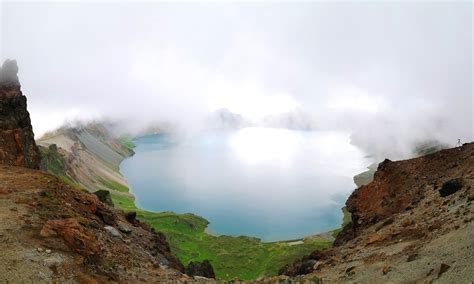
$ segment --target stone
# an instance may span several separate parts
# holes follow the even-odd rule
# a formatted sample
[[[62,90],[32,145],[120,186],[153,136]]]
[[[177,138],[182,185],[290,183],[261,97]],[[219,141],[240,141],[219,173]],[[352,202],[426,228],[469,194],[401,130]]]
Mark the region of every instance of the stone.
[[[54,255],[56,256],[51,256],[47,258],[46,257],[43,261],[44,266],[49,267],[54,267],[59,265],[64,261],[63,258],[58,255]]]
[[[195,262],[191,261],[185,271],[186,274],[192,277],[199,276],[209,278],[215,278],[215,274],[212,266],[209,260],[205,260],[201,262]]]
[[[137,213],[133,211],[129,212],[127,212],[125,216],[127,220],[128,221],[133,224],[137,221],[136,220]]]
[[[78,253],[84,256],[94,256],[100,251],[100,247],[97,239],[93,237],[91,233],[76,220],[78,219],[70,218],[65,219],[53,220],[47,221],[43,226],[40,232],[40,237],[46,238],[58,236],[62,238],[64,242],[69,248]]]
[[[113,226],[114,225],[116,225],[116,217],[114,213],[106,206],[102,203],[97,203],[97,207],[95,213],[95,215],[99,217],[105,224]]]
[[[128,225],[121,221],[117,221],[117,225],[119,230],[124,233],[129,234],[133,231],[131,229]]]
[[[43,252],[44,250],[45,249],[38,247],[40,248],[37,248],[38,253],[39,252]]]
[[[121,237],[121,235],[119,231],[115,228],[111,226],[105,226],[104,229],[109,232],[108,233],[114,237]]]
[[[383,275],[389,274],[387,273],[391,271],[391,267],[387,265],[385,265],[382,270]]]
[[[439,268],[437,276],[438,278],[444,273],[448,270],[449,270],[450,266],[448,264],[442,263]]]
[[[46,249],[45,251],[48,255],[49,254],[52,252],[50,249]]]
[[[457,179],[453,179],[448,181],[443,184],[441,189],[439,189],[439,193],[441,197],[446,197],[452,194],[453,194],[462,188],[464,184],[462,179],[458,178]]]
[[[99,191],[95,191],[94,193],[98,198],[100,201],[112,207],[114,207],[114,205],[109,191],[107,190],[97,190]]]

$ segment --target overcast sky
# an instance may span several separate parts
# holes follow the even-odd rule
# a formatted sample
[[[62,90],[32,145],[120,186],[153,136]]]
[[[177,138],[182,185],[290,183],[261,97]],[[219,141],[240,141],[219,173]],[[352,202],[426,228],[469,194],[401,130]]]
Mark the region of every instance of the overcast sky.
[[[126,119],[133,125],[143,125],[151,121],[171,121],[192,129],[209,111],[224,107],[252,118],[296,109],[309,114],[320,128],[352,130],[362,140],[377,141],[378,145],[411,143],[416,140],[436,138],[454,144],[459,137],[464,141],[473,140],[473,99],[472,2],[427,2],[343,3],[306,2],[272,3],[112,3],[17,3],[1,1],[1,60],[12,58],[18,61],[23,92],[28,98],[35,132],[39,134],[60,124],[66,119],[104,117]]]

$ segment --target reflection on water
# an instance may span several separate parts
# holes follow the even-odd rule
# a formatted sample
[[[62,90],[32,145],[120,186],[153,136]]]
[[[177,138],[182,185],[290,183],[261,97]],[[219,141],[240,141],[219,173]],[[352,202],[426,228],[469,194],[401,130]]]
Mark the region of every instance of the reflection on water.
[[[139,206],[146,209],[160,211],[191,212],[204,217],[210,221],[210,230],[220,234],[256,236],[268,241],[295,238],[331,229],[337,227],[341,221],[341,209],[346,198],[354,188],[352,177],[363,170],[371,162],[364,158],[364,154],[349,143],[349,135],[341,132],[299,131],[264,128],[246,128],[234,131],[202,133],[182,140],[169,135],[157,135],[144,137],[137,140],[136,155],[124,162],[121,167],[122,172],[128,180],[135,195]]]

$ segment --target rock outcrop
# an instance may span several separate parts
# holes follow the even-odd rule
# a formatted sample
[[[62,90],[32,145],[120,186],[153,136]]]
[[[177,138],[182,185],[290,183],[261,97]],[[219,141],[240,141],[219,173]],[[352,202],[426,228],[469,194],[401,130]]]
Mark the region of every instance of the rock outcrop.
[[[0,283],[44,282],[49,283],[134,283],[138,282],[147,283],[166,282],[173,283],[192,279],[185,275],[183,265],[172,253],[164,235],[156,231],[148,225],[136,219],[129,221],[129,214],[106,205],[94,194],[82,191],[64,183],[61,179],[37,170],[0,165],[0,250],[2,254],[0,262]]]
[[[185,271],[187,275],[192,276],[198,276],[208,278],[215,278],[215,274],[212,266],[209,260],[204,260],[201,262],[190,262],[188,266]]]
[[[374,177],[373,181],[356,189],[347,200],[346,207],[351,214],[352,222],[345,226],[336,239],[333,248],[315,252],[281,269],[279,274],[305,279],[320,279],[337,282],[353,282],[357,283],[382,282],[431,282],[437,280],[443,283],[462,283],[471,281],[474,270],[472,263],[474,259],[474,237],[474,143],[468,143],[459,148],[448,149],[414,159],[399,161],[386,160],[380,163]]]
[[[40,157],[38,148],[35,142],[29,114],[27,110],[27,100],[21,91],[21,86],[18,79],[18,67],[16,61],[12,60],[6,60],[0,70],[0,164],[4,164],[16,166],[21,166],[31,168],[39,168]]]

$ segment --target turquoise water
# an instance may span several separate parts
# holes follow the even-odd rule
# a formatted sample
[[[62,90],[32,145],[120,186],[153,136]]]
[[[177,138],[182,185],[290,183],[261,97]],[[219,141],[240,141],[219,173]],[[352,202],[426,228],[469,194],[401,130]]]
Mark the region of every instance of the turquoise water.
[[[266,241],[271,241],[297,238],[333,229],[340,225],[342,216],[341,209],[347,197],[355,187],[352,177],[361,172],[370,163],[359,149],[349,143],[349,135],[344,133],[319,131],[299,131],[265,128],[245,128],[241,130],[206,132],[187,137],[164,134],[148,136],[136,139],[136,154],[122,163],[121,171],[128,180],[139,207],[149,210],[160,211],[190,212],[202,216],[210,221],[209,230],[216,234],[256,236]]]

